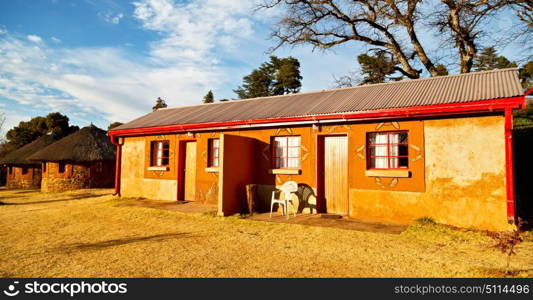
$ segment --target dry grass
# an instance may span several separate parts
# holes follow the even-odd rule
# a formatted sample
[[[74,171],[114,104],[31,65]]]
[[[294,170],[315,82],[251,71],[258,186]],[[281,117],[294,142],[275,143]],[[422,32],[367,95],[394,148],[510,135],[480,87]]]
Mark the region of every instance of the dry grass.
[[[491,241],[481,233],[454,230],[443,226],[417,223],[400,235],[363,232],[331,228],[261,222],[240,219],[236,217],[222,218],[205,215],[196,215],[138,207],[115,206],[120,200],[110,195],[110,190],[87,190],[56,194],[42,194],[37,192],[20,190],[14,191],[0,190],[0,236],[0,277],[256,277],[467,277],[504,276],[505,256],[490,247]],[[518,255],[512,259],[511,276],[522,277],[533,276],[533,241],[529,240],[518,246]]]

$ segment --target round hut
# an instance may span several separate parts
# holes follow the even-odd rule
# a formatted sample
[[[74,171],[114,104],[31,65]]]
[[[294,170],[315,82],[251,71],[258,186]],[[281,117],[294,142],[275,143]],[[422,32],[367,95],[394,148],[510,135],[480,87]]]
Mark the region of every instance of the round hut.
[[[29,159],[35,161],[41,161],[43,165],[41,191],[46,192],[53,192],[89,188],[110,188],[114,186],[115,164],[115,149],[105,131],[94,126],[90,125],[79,130],[35,153]]]
[[[35,161],[31,161],[28,159],[31,155],[53,143],[57,140],[54,135],[44,135],[16,150],[7,154],[7,155],[0,160],[0,164],[7,168],[6,177],[6,188],[39,188],[41,184],[41,164]]]

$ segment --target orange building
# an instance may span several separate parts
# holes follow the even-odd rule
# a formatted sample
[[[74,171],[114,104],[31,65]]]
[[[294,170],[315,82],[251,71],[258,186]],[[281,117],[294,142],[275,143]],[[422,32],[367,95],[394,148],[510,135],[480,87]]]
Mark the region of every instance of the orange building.
[[[83,128],[46,147],[30,156],[29,160],[42,162],[42,178],[41,191],[46,192],[55,192],[88,188],[108,188],[113,186],[115,169],[115,149],[111,143],[105,131],[94,126],[90,125]]]
[[[46,135],[38,138],[34,141],[10,153],[0,160],[0,163],[7,169],[6,184],[6,188],[39,188],[41,184],[41,164],[37,162],[28,160],[28,157],[56,141],[56,138],[52,135]]]
[[[160,109],[114,129],[109,134],[117,149],[116,192],[123,196],[175,201],[185,200],[218,206],[218,214],[225,216],[246,211],[246,184],[257,184],[259,202],[254,205],[258,211],[268,210],[271,190],[287,181],[296,181],[304,192],[293,196],[299,213],[331,213],[360,219],[404,223],[423,217],[431,217],[437,222],[459,226],[497,230],[509,228],[516,219],[512,155],[512,109],[524,108],[525,98],[515,68],[494,71],[456,75],[305,93]]]

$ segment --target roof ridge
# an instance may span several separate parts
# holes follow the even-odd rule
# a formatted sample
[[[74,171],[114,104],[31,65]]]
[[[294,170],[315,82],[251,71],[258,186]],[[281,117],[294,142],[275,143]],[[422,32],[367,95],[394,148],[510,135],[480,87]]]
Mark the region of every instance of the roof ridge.
[[[497,69],[490,70],[456,74],[441,76],[419,78],[417,79],[409,79],[397,81],[380,83],[360,85],[359,86],[317,90],[289,94],[268,96],[250,98],[246,99],[235,99],[226,101],[209,103],[195,104],[179,106],[175,106],[157,109],[160,110],[169,110],[182,108],[189,107],[195,107],[207,105],[232,103],[230,102],[234,101],[245,102],[266,99],[270,99],[274,98],[296,96],[304,94],[309,94],[342,90],[347,90],[387,85],[404,84],[409,83],[413,81],[423,81],[440,79],[454,77],[459,77],[474,76],[487,73],[504,72],[513,71],[511,70],[517,71],[518,69],[516,66],[511,68]]]

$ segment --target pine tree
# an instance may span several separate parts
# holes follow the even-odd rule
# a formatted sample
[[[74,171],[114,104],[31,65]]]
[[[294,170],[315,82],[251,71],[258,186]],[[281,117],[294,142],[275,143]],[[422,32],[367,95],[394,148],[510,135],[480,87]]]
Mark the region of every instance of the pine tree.
[[[300,65],[298,60],[292,57],[280,58],[271,55],[270,61],[262,64],[258,69],[254,69],[251,73],[243,78],[243,84],[236,89],[234,91],[240,99],[278,95],[300,92],[301,84],[302,77],[299,70]]]
[[[498,56],[498,53],[494,47],[488,47],[483,49],[479,55],[474,59],[473,67],[475,71],[484,71],[496,69],[500,69],[513,67],[517,67],[517,64],[514,62],[510,62],[506,57],[502,56]]]
[[[533,61],[529,61],[529,62],[525,64],[520,68],[519,72],[519,76],[521,80],[522,84],[522,85],[525,89],[529,89],[533,88]]]
[[[361,74],[364,76],[360,84],[368,84],[381,83],[385,82],[389,80],[399,80],[403,76],[395,77],[391,77],[396,71],[397,62],[391,57],[382,52],[380,52],[375,55],[362,54],[357,57],[357,61],[361,67]]]
[[[209,90],[209,92],[205,95],[203,99],[203,103],[213,103],[214,101],[214,96],[211,90]]]
[[[111,123],[108,127],[108,130],[111,130],[119,126],[123,125],[123,123],[121,122],[115,122]]]
[[[437,64],[436,66],[435,64],[435,68],[438,75],[436,76],[445,76],[449,74],[449,73],[445,65],[441,64]]]

